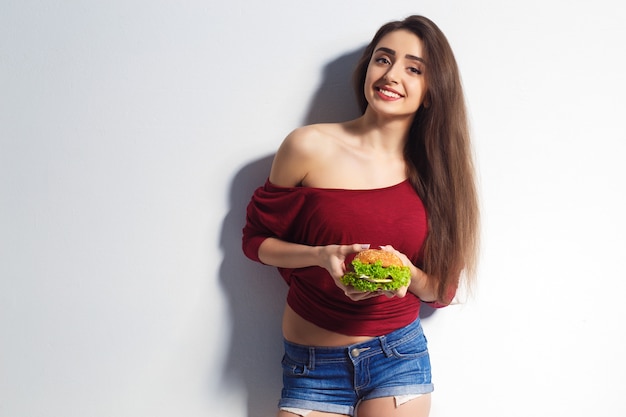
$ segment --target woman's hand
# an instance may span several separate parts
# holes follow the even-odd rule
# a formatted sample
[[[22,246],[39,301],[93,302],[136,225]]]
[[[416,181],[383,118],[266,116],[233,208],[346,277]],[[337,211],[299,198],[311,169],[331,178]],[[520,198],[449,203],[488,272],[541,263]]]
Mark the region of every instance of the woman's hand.
[[[343,284],[340,280],[347,271],[346,262],[347,256],[369,248],[368,244],[313,246],[304,245],[287,242],[274,238],[268,238],[260,245],[258,254],[261,261],[266,264],[286,268],[301,268],[315,265],[327,270],[336,284],[345,294],[349,298],[354,301],[358,301],[382,295],[389,297],[404,297],[409,291],[422,299],[432,299],[434,293],[430,288],[428,277],[425,273],[413,265],[406,256],[389,245],[382,247],[384,250],[392,252],[398,256],[407,267],[411,268],[411,280],[408,287],[402,287],[393,291],[382,291],[364,292]]]
[[[397,290],[397,294],[394,294],[394,296],[402,297],[406,295],[407,291],[412,293],[422,300],[433,300],[437,299],[437,294],[434,285],[435,285],[425,272],[413,265],[412,263],[406,255],[396,250],[390,245],[381,247],[381,249],[392,252],[401,259],[404,265],[409,267],[411,271],[411,279],[407,287],[403,287]]]
[[[381,246],[380,249],[394,254],[401,260],[403,264],[411,269],[411,280],[414,276],[414,271],[417,269],[412,263],[407,256],[394,248],[390,244],[385,246]],[[411,281],[407,285],[394,290],[378,291],[379,296],[381,293],[389,298],[394,297],[404,298],[409,290],[410,285]]]
[[[321,252],[320,255],[321,262],[320,266],[326,269],[333,279],[335,283],[344,293],[349,298],[354,301],[359,301],[383,295],[389,298],[394,297],[403,298],[409,290],[410,284],[395,290],[361,291],[351,286],[347,286],[342,283],[341,279],[347,271],[346,262],[347,255],[353,254],[369,248],[369,245],[354,244],[352,245],[332,245],[320,247]],[[417,269],[411,262],[406,255],[396,250],[392,246],[388,245],[380,248],[393,253],[400,258],[404,265],[409,266],[412,272],[412,277]]]

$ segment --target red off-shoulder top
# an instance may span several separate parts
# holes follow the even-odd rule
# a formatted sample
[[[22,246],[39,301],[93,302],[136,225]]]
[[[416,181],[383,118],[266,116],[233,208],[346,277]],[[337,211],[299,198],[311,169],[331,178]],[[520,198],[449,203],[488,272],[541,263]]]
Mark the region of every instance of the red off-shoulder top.
[[[279,187],[267,180],[264,185],[255,191],[247,208],[246,224],[243,230],[243,251],[248,258],[259,262],[258,249],[262,242],[269,237],[312,246],[334,244],[368,243],[374,248],[389,244],[406,255],[418,268],[422,262],[422,250],[427,234],[427,214],[424,205],[408,180],[385,188],[362,190],[301,187]],[[332,278],[325,269],[316,266],[296,269],[277,268],[289,287],[287,302],[294,311],[305,319],[323,328],[346,335],[377,336],[385,334],[411,323],[418,317],[421,301],[411,293],[402,298],[381,296],[361,301],[351,301],[335,284]]]

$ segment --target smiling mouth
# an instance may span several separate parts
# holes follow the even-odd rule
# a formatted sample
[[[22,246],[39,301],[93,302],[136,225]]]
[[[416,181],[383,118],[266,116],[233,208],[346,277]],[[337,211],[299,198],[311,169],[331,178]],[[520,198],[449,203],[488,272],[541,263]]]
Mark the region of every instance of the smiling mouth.
[[[394,99],[398,99],[402,97],[401,95],[397,93],[380,87],[376,87],[376,89],[378,92],[386,97]]]

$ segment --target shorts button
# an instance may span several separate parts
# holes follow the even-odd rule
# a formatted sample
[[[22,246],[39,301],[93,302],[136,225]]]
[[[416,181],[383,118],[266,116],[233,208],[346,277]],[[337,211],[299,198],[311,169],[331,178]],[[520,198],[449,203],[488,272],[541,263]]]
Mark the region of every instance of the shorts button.
[[[355,348],[351,350],[351,355],[354,357],[358,357],[360,354],[360,350],[356,348]]]

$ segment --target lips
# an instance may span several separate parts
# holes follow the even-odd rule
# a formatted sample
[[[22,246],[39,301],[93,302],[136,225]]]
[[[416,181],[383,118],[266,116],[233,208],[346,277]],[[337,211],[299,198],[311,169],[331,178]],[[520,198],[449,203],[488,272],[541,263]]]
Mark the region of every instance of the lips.
[[[375,89],[379,96],[384,99],[387,100],[395,100],[399,99],[403,97],[401,94],[394,90],[387,87],[376,87]]]

